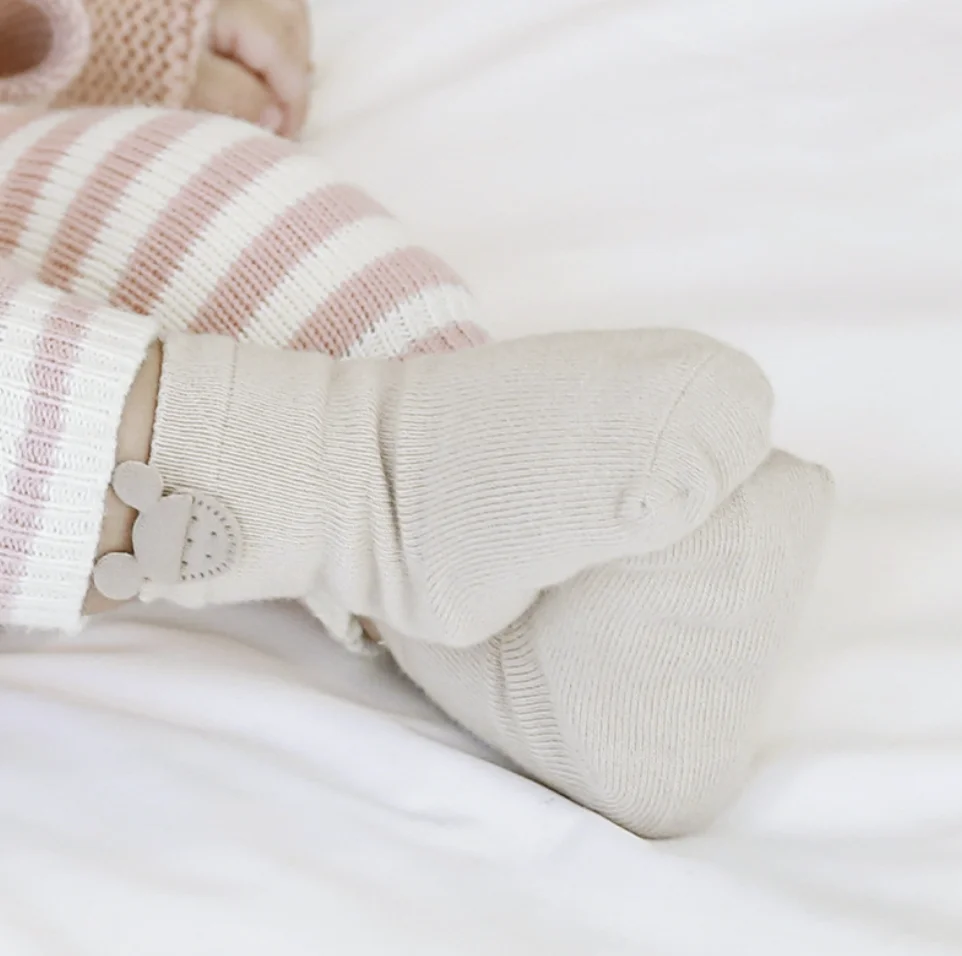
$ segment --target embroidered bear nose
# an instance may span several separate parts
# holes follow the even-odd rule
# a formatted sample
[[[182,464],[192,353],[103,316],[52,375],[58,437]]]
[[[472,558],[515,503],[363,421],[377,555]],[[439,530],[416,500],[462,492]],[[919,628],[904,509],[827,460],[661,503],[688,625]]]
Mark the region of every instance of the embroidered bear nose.
[[[112,480],[114,491],[123,502],[139,512],[133,528],[133,554],[114,553],[103,556],[94,567],[93,582],[98,591],[110,600],[123,601],[136,597],[146,583],[165,585],[208,579],[225,574],[238,559],[241,543],[240,528],[233,514],[210,495],[179,492],[165,495],[163,478],[156,469],[143,463],[127,462],[117,467]]]

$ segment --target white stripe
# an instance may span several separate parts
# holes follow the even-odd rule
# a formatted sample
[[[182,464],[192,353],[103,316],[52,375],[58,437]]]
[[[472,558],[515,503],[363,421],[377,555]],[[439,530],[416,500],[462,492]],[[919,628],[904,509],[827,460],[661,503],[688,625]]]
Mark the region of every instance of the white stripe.
[[[239,123],[210,118],[175,138],[168,147],[157,154],[129,184],[100,229],[98,237],[79,270],[85,278],[74,287],[79,292],[100,298],[109,297],[123,277],[130,257],[141,241],[192,177],[216,155],[236,143],[251,136],[251,128]]]
[[[408,247],[410,238],[406,229],[395,220],[381,215],[350,222],[334,233],[296,266],[278,285],[270,296],[254,314],[245,328],[243,339],[268,344],[286,344],[305,320],[346,282],[376,260]]]
[[[293,156],[283,159],[252,182],[214,217],[193,244],[183,268],[168,286],[157,309],[166,318],[174,316],[178,322],[190,322],[238,258],[285,210],[303,200],[313,192],[335,182],[322,165],[309,157]]]
[[[0,312],[0,377],[5,385],[0,390],[0,464],[3,468],[2,485],[2,498],[6,499],[11,494],[11,484],[20,456],[19,446],[23,435],[31,394],[28,377],[46,317],[51,311],[53,296],[20,291]]]
[[[13,495],[13,483],[21,458],[21,446],[32,396],[28,374],[34,360],[46,319],[56,298],[55,294],[38,292],[35,286],[28,291],[20,291],[11,301],[0,317],[3,333],[0,343],[0,374],[6,386],[0,390],[0,461],[3,467],[0,495],[5,503]],[[8,606],[8,618],[12,624],[37,624],[26,617],[24,588],[32,577],[50,573],[36,556],[28,558],[24,556],[18,580],[18,593],[5,599]],[[47,517],[45,504],[39,513],[35,512],[38,527],[44,528]],[[17,316],[13,322],[6,316]]]
[[[77,345],[77,353],[66,384],[68,399],[61,407],[61,425],[46,491],[46,501],[33,544],[33,554],[25,568],[18,598],[23,614],[36,615],[41,607],[45,614],[69,615],[87,587],[91,563],[99,536],[105,489],[114,466],[116,432],[127,392],[153,332],[150,322],[105,308],[95,316]],[[63,608],[53,607],[54,594],[63,600]]]
[[[152,117],[144,110],[120,110],[109,114],[84,131],[50,170],[25,227],[19,244],[28,261],[38,264],[44,262],[53,239],[71,203],[104,158],[129,134]]]
[[[347,358],[381,358],[394,357],[406,353],[414,344],[455,323],[464,325],[471,321],[475,305],[474,298],[466,288],[460,285],[444,284],[422,290],[385,314],[360,340],[350,347],[346,354]]]
[[[45,135],[61,124],[68,118],[62,113],[51,113],[32,120],[7,137],[0,140],[0,186],[4,183],[24,154],[37,144]],[[20,265],[30,270],[37,270],[40,265],[40,260],[28,257],[18,246],[13,252],[16,260]]]

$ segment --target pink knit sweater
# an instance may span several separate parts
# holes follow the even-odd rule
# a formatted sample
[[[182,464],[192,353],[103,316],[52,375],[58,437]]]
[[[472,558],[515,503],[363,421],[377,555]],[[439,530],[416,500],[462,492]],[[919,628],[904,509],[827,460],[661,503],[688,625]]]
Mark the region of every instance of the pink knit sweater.
[[[185,104],[217,0],[0,0],[0,99],[9,102],[37,101],[60,106],[146,104],[179,107]]]
[[[322,350],[338,357],[390,357],[470,346],[483,341],[467,290],[449,267],[415,243],[380,205],[287,142],[232,119],[148,108],[52,111],[0,109],[0,624],[66,628],[77,621],[98,537],[103,499],[113,466],[113,445],[126,392],[151,339],[171,329],[221,333],[280,347]],[[53,41],[37,46],[48,55],[22,75],[0,80],[0,103],[29,95],[42,101],[78,77],[78,55],[59,38],[78,10],[69,0],[42,0],[48,12],[60,8]],[[196,34],[191,20],[177,50],[189,60]],[[110,92],[85,70],[84,89]],[[187,0],[170,0],[171,6],[200,7]],[[156,87],[150,98],[166,100]]]

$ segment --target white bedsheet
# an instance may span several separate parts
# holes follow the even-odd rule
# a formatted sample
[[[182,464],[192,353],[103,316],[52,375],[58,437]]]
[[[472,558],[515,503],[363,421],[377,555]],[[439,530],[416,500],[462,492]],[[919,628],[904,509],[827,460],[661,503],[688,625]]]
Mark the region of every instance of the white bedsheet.
[[[486,301],[493,329],[501,336],[563,327],[671,323],[698,327],[742,344],[764,360],[779,393],[778,436],[792,448],[830,462],[838,474],[843,505],[799,655],[772,712],[770,749],[746,795],[708,835],[667,844],[646,844],[508,771],[444,721],[386,665],[348,658],[290,607],[110,621],[69,642],[0,657],[0,956],[298,956],[310,954],[786,954],[929,956],[962,953],[962,554],[961,327],[962,294],[962,7],[949,0],[762,0],[629,2],[576,0],[317,0],[321,90],[310,145],[387,201],[463,271]]]

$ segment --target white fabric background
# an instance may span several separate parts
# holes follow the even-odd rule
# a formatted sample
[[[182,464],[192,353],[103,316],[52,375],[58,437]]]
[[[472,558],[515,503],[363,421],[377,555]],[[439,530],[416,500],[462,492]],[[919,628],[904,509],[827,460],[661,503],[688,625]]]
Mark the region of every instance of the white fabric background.
[[[837,470],[843,507],[796,663],[773,707],[770,747],[745,798],[706,836],[649,846],[506,770],[446,723],[386,665],[346,658],[297,611],[275,608],[106,622],[72,642],[0,656],[0,955],[5,956],[298,956],[330,951],[342,954],[806,954],[925,956],[962,953],[962,502],[962,375],[962,241],[962,6],[949,0],[637,0],[317,0],[319,94],[309,146],[388,203],[470,279],[499,336],[568,327],[671,323],[697,327],[745,346],[762,360],[777,386],[779,440]]]

